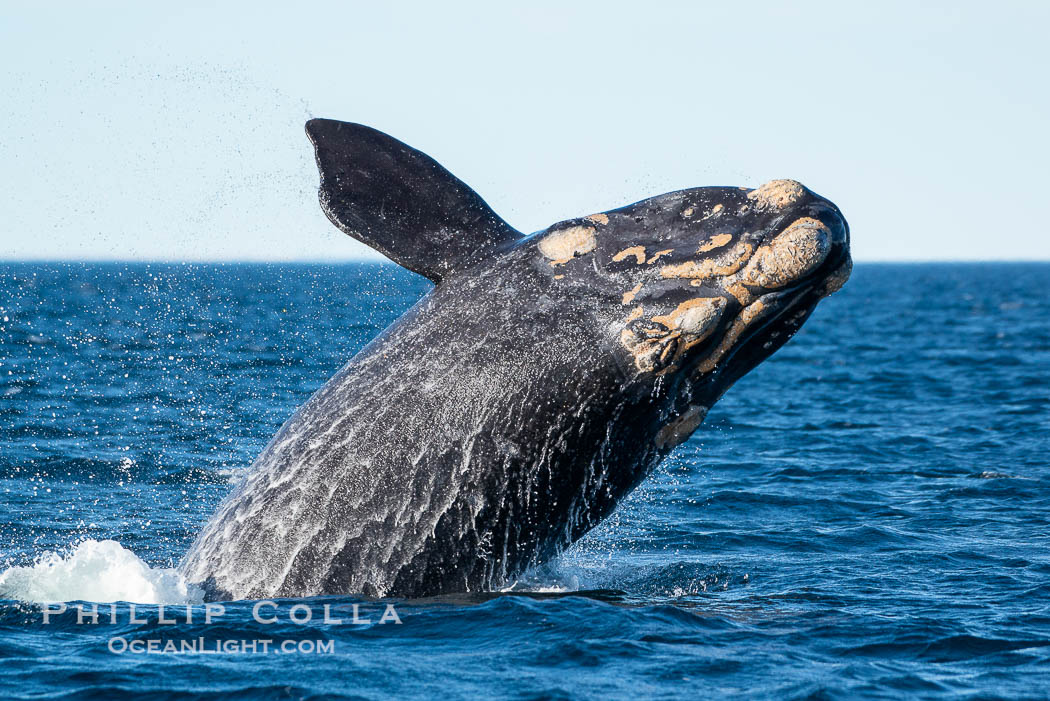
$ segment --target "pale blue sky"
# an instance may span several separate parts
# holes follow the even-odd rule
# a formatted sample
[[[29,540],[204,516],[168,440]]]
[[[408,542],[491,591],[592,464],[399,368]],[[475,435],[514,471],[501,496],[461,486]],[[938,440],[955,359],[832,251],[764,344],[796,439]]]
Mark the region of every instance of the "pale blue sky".
[[[4,3],[0,15],[0,259],[340,260],[372,254],[327,223],[316,202],[317,175],[301,124],[312,115],[355,121],[379,128],[430,154],[473,187],[511,224],[524,231],[674,189],[704,185],[756,185],[773,178],[794,178],[838,203],[851,223],[857,260],[1050,259],[1048,222],[1050,3],[594,3],[497,6],[493,3],[223,3],[218,9],[198,3]]]

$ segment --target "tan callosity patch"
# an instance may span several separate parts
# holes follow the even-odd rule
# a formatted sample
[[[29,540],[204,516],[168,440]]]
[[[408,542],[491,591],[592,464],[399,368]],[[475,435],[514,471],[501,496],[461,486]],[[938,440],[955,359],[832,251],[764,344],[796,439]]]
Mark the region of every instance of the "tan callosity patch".
[[[710,217],[714,217],[720,215],[724,208],[722,204],[716,204],[711,211],[707,216]]]
[[[805,216],[797,220],[772,240],[758,249],[741,275],[746,282],[768,289],[777,289],[798,280],[816,269],[826,258],[831,248],[831,232],[823,222]]]
[[[666,266],[661,269],[661,276],[665,278],[680,278],[709,279],[716,276],[722,276],[734,274],[743,267],[753,250],[751,243],[741,242],[736,246],[722,254],[715,257]]]
[[[642,372],[655,372],[661,374],[675,370],[678,362],[684,352],[707,339],[717,326],[726,305],[726,299],[717,297],[704,297],[685,301],[667,314],[655,316],[636,327],[630,323],[642,317],[642,306],[636,307],[625,321],[625,326],[620,334],[621,343],[632,356],[637,369]]]
[[[618,252],[611,258],[615,262],[619,262],[629,257],[635,257],[638,264],[643,264],[646,259],[645,247],[640,245],[627,248]]]
[[[657,434],[654,441],[658,449],[675,447],[683,442],[699,427],[706,415],[708,408],[698,405],[690,405],[686,411],[663,427]]]
[[[599,213],[597,214],[593,214],[586,217],[589,220],[601,225],[607,225],[609,221],[609,217],[603,213]]]
[[[684,210],[681,213],[684,218],[688,218],[692,216],[694,212],[694,208],[693,207],[689,207]]]
[[[652,320],[683,333],[698,336],[705,336],[716,324],[726,304],[725,299],[720,297],[690,299],[683,302],[672,311],[664,315],[654,316]]]
[[[595,229],[590,226],[573,226],[554,231],[546,235],[539,243],[539,249],[542,254],[551,260],[551,265],[558,265],[566,263],[574,257],[588,253],[594,250],[596,245]]]
[[[652,356],[652,351],[656,349],[649,344],[645,344],[644,340],[630,330],[631,329],[624,328],[620,334],[620,342],[627,350],[631,355],[635,366],[639,372],[648,372],[653,370],[655,366]]]
[[[651,257],[647,260],[647,264],[651,264],[655,262],[663,256],[671,254],[673,251],[673,249],[666,249],[657,252]]]
[[[554,278],[556,280],[560,280],[564,278],[566,276],[563,274],[557,274],[559,275],[555,275]]]
[[[756,206],[760,209],[768,208],[781,209],[800,200],[804,196],[805,188],[799,183],[792,180],[773,180],[748,193],[747,198],[755,202]]]
[[[725,286],[725,290],[730,294],[740,303],[742,307],[747,306],[753,299],[752,293],[740,281],[734,281]]]
[[[657,324],[643,324],[642,328],[634,329],[627,327],[622,330],[620,336],[621,343],[632,356],[636,368],[641,372],[652,372],[656,370],[658,363],[667,365],[677,348],[679,334],[673,334],[664,326]]]
[[[624,293],[622,299],[622,304],[629,304],[643,287],[643,283],[639,283],[630,290]]]
[[[718,234],[701,244],[698,249],[698,253],[704,253],[726,245],[732,240],[732,235],[727,233]]]

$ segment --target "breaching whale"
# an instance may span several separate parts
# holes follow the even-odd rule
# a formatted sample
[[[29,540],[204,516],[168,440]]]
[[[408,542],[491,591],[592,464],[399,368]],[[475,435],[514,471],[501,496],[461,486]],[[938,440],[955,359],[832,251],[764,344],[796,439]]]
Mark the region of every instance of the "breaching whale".
[[[822,299],[843,285],[851,269],[848,226],[836,206],[791,180],[776,180],[757,188],[705,187],[672,192],[609,211],[562,222],[525,236],[501,219],[475,192],[426,155],[370,127],[316,118],[305,125],[316,152],[322,209],[338,228],[435,283],[435,288],[363,349],[296,411],[258,457],[251,470],[204,528],[179,567],[190,582],[202,583],[212,598],[259,598],[346,594],[413,597],[499,588],[563,550],[598,523],[700,424],[709,408],[735,381],[788,341]]]

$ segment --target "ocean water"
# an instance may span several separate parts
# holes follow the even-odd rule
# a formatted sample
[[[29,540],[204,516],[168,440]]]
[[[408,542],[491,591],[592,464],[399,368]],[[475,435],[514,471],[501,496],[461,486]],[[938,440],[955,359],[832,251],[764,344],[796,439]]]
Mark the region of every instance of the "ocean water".
[[[701,427],[611,518],[556,562],[504,592],[411,601],[335,597],[267,603],[233,602],[211,611],[173,569],[203,523],[286,417],[365,343],[427,290],[427,282],[389,265],[0,264],[0,696],[7,698],[473,698],[858,698],[1046,698],[1050,683],[1050,265],[859,265],[843,291],[823,303],[794,340],[732,388]]]

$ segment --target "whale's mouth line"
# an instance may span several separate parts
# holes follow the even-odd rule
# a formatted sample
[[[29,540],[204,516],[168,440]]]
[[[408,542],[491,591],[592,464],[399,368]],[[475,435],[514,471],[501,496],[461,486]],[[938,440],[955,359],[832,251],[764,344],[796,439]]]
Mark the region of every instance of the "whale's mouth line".
[[[818,302],[833,291],[827,287],[843,270],[848,275],[849,257],[848,248],[836,245],[818,268],[784,287],[759,293],[723,328],[719,347],[724,346],[729,339],[731,344],[721,349],[714,348],[700,360],[693,372],[693,381],[717,388],[712,403],[733,384],[786,343],[802,326],[814,310]],[[736,325],[742,326],[734,333]]]
[[[799,308],[801,303],[813,289],[800,286],[791,289],[768,292],[758,297],[750,306],[761,304],[774,309],[773,313],[766,314],[743,334],[724,357],[719,375],[726,388],[752,369],[789,339],[802,324],[812,310],[818,298],[814,295],[813,303],[807,308]],[[739,361],[742,355],[747,356],[747,351],[762,349],[749,360]]]
[[[745,283],[744,298],[737,298],[743,303],[735,317],[727,323],[718,346],[698,365],[699,369],[721,379],[723,391],[773,353],[795,334],[821,299],[838,289],[849,271],[848,229],[837,210],[815,205],[803,216],[790,219],[790,223],[767,235],[760,248],[755,251],[729,288]],[[742,352],[750,357],[745,363],[738,360]],[[809,234],[792,239],[792,234],[800,231]],[[768,251],[764,260],[758,256],[762,250]],[[811,265],[806,263],[807,259],[816,258]],[[758,348],[758,353],[747,353]]]

